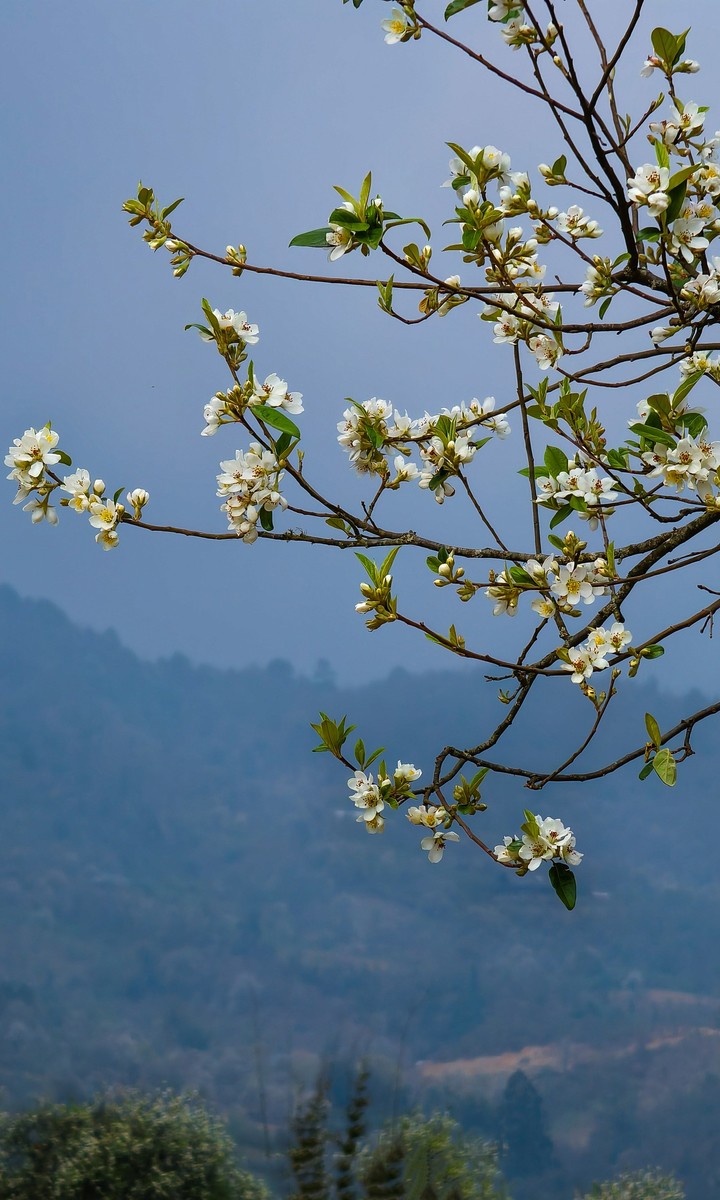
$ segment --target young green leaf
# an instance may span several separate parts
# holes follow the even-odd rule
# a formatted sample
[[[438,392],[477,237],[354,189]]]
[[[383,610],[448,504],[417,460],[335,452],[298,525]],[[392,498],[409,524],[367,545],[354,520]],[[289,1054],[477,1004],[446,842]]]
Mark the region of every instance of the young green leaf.
[[[479,2],[479,0],[451,0],[445,10],[444,16],[446,21],[451,17]]]
[[[294,246],[320,248],[328,249],[327,234],[332,232],[331,227],[327,226],[322,228],[313,230],[297,235],[290,241],[289,246]]]
[[[668,786],[674,786],[677,778],[677,765],[672,753],[668,748],[664,747],[657,752],[654,757],[652,762],[653,768],[662,782]]]
[[[649,713],[645,713],[645,724],[650,740],[656,749],[659,750],[661,745],[661,732],[658,724],[655,718]]]
[[[377,567],[373,560],[359,552],[355,552],[355,556],[363,565],[371,581],[375,585],[377,585],[379,581],[379,577]]]
[[[565,907],[569,910],[575,909],[577,890],[575,877],[572,871],[563,863],[554,863],[550,866],[549,875],[550,882],[555,892]]]
[[[568,459],[565,453],[559,448],[552,446],[548,446],[545,451],[544,456],[544,462],[550,475],[557,477],[560,473],[568,471]]]
[[[254,404],[250,406],[250,410],[255,416],[266,424],[296,438],[300,439],[301,433],[296,424],[283,412],[277,408],[262,404]]]

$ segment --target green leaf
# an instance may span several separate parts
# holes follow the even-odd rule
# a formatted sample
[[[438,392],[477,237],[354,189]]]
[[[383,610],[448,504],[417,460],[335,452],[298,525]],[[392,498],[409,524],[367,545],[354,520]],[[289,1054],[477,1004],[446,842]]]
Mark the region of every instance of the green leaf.
[[[576,903],[577,889],[575,877],[572,871],[563,863],[553,863],[550,868],[549,875],[550,882],[555,892],[565,907],[569,910],[574,909]]]
[[[72,461],[69,455],[65,451],[56,450],[55,452],[58,456],[61,463],[66,466],[72,466]]]
[[[698,412],[689,414],[682,418],[682,424],[690,436],[694,438],[700,437],[706,429],[708,424],[707,420],[703,414]]]
[[[446,21],[451,17],[479,2],[479,0],[451,0],[445,10],[444,16]]]
[[[384,751],[384,747],[380,747],[366,760],[365,764],[365,768],[367,768],[373,764],[379,757]]]
[[[280,409],[265,404],[250,404],[250,410],[255,416],[266,424],[300,440],[301,433],[296,424]]]
[[[678,186],[668,190],[669,203],[664,215],[666,223],[671,224],[679,215],[685,201],[687,190],[687,182],[682,182]]]
[[[328,226],[323,228],[313,230],[297,235],[290,241],[289,246],[295,246],[321,248],[328,249],[327,234],[332,232],[331,228]]]
[[[675,64],[683,52],[687,35],[689,29],[678,35],[673,34],[662,27],[656,27],[651,34],[651,41],[656,54],[660,59],[670,67]]]
[[[655,718],[649,713],[645,713],[645,724],[650,740],[658,751],[661,745],[661,732],[658,724]]]
[[[653,762],[649,760],[643,767],[639,773],[639,779],[644,780],[652,773],[653,769]]]
[[[599,309],[599,319],[602,320],[614,298],[614,296],[607,296],[603,301]]]
[[[513,582],[520,585],[529,586],[533,586],[534,581],[531,577],[522,567],[515,565],[509,567],[509,575]]]
[[[626,453],[622,450],[610,449],[607,453],[607,462],[609,466],[617,470],[624,470],[627,466],[627,458]]]
[[[569,517],[575,510],[571,504],[566,504],[554,515],[550,522],[550,528],[553,529],[555,528]]]
[[[379,577],[376,565],[372,559],[359,552],[355,552],[356,557],[364,567],[371,582],[375,585],[377,585]]]
[[[642,652],[642,656],[648,659],[655,659],[664,655],[664,647],[659,644],[653,644],[643,648]]]
[[[391,570],[396,557],[400,549],[400,546],[395,546],[390,551],[379,568],[378,572],[378,576],[380,580],[389,574]]]
[[[669,415],[671,406],[671,402],[668,393],[652,394],[647,399],[647,403],[653,411],[665,416]]]
[[[205,298],[203,298],[201,304],[202,309],[205,314],[211,329],[212,333],[216,336],[220,333],[221,329],[218,319],[215,315],[209,301]]]
[[[698,371],[689,375],[683,380],[675,391],[672,398],[672,405],[676,409],[692,390],[702,377],[703,378],[704,372]]]
[[[652,764],[653,768],[660,779],[666,786],[675,786],[677,775],[677,765],[671,751],[666,747],[661,749],[655,754]]]
[[[692,164],[682,168],[671,176],[668,183],[668,190],[672,190],[688,180],[693,174],[699,170],[702,164]]]
[[[184,201],[184,198],[179,198],[161,211],[161,219],[164,220]]]
[[[444,470],[439,470],[430,480],[428,486],[430,490],[434,491],[441,487],[448,478],[450,473]]]
[[[526,819],[525,823],[521,827],[522,831],[528,834],[531,839],[536,839],[539,835],[539,828],[536,816],[529,810],[524,810],[524,815]]]
[[[560,155],[551,166],[551,171],[554,176],[564,177],[567,164],[567,157],[564,155]]]
[[[117,505],[119,498],[123,491],[123,487],[119,487],[114,494],[113,498],[113,502]]]
[[[337,529],[347,534],[350,532],[347,524],[341,517],[333,516],[335,517],[326,518],[325,523],[329,526]]]
[[[261,527],[267,532],[271,532],[273,529],[273,515],[271,511],[261,507],[259,516]]]
[[[483,767],[476,772],[468,782],[468,787],[471,792],[475,792],[479,785],[483,780],[489,771],[489,767]]]
[[[368,172],[363,181],[360,192],[359,201],[359,205],[360,211],[364,212],[368,203],[370,195],[372,180],[372,176],[371,172]]]
[[[657,426],[646,423],[638,423],[630,426],[630,431],[642,437],[651,442],[669,447],[674,448],[676,444],[676,440],[673,435],[662,429]]]
[[[552,446],[548,446],[545,451],[544,456],[544,462],[549,474],[556,478],[560,473],[568,470],[568,459],[565,453],[559,448]]]
[[[356,760],[361,768],[363,768],[365,764],[365,749],[363,741],[360,737],[356,743],[354,752]]]
[[[276,456],[280,457],[285,453],[292,442],[292,436],[287,432],[283,432],[279,438],[274,442]]]
[[[469,173],[475,173],[475,161],[459,144],[447,142],[447,145],[453,152],[463,163],[468,169]]]
[[[428,241],[431,239],[431,230],[425,221],[421,218],[399,218],[393,219],[391,214],[385,213],[385,224],[387,229],[397,228],[404,225],[416,223],[420,225]]]
[[[548,540],[554,547],[560,551],[564,551],[564,544],[563,540],[556,535],[552,534],[548,534]]]

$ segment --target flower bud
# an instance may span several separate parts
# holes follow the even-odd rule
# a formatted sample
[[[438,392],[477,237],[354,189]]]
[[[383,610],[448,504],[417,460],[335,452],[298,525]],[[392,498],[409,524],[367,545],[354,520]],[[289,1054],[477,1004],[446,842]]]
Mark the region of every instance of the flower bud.
[[[93,491],[96,495],[100,497],[104,494],[106,485],[102,479],[96,479],[93,484]]]

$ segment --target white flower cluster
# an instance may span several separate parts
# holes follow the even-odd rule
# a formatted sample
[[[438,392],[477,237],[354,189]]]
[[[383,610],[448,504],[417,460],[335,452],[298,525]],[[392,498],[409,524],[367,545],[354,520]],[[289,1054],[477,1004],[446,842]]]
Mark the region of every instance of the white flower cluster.
[[[555,228],[573,240],[578,240],[582,238],[597,238],[603,235],[603,230],[599,227],[598,222],[587,217],[581,207],[574,205],[565,212],[560,212],[555,219]]]
[[[638,208],[647,208],[648,214],[660,222],[660,237],[667,251],[686,271],[694,269],[720,228],[716,206],[720,191],[720,166],[715,160],[720,132],[709,138],[704,138],[705,109],[694,103],[683,103],[674,96],[672,117],[650,124],[650,140],[655,145],[658,162],[642,164],[628,180],[628,198]],[[711,269],[687,280],[683,286],[683,296],[700,310],[720,301],[720,289],[717,278],[718,264],[714,261]],[[681,209],[665,229],[663,222],[679,183],[684,183],[686,192]],[[673,156],[681,160],[678,166],[683,172],[679,179],[671,164]],[[658,329],[652,336],[656,343],[671,332]],[[658,63],[648,60],[650,70]]]
[[[269,513],[278,508],[285,509],[288,503],[279,490],[284,474],[275,455],[254,442],[246,452],[237,449],[234,460],[220,462],[221,472],[217,477],[218,487],[217,495],[225,499],[220,509],[228,516],[228,528],[249,544],[258,538],[257,523],[262,521],[262,512]]]
[[[222,314],[219,309],[213,309],[213,314],[221,331],[234,335],[234,339],[248,345],[255,345],[259,340],[259,332],[257,324],[248,323],[246,312],[237,313],[231,309]],[[207,342],[211,342],[215,340],[214,334],[200,331],[201,339]]]
[[[684,377],[700,372],[709,375],[714,382],[720,383],[720,355],[712,355],[701,351],[697,351],[682,360],[679,366],[680,375]],[[683,412],[691,411],[702,412],[704,409],[695,409],[691,410],[683,408]]]
[[[695,277],[684,284],[681,292],[682,298],[691,302],[696,309],[703,310],[720,303],[720,260],[717,256],[710,259],[710,268],[707,273],[698,273]]]
[[[593,307],[599,299],[616,294],[618,287],[612,283],[612,265],[610,259],[598,256],[594,256],[592,264],[587,267],[586,278],[579,290],[585,296],[584,307]]]
[[[689,59],[685,59],[673,65],[673,74],[678,73],[697,73],[700,69],[700,65],[697,61]],[[654,55],[650,55],[645,61],[640,72],[641,77],[650,77],[656,69],[662,69],[663,64],[659,58]]]
[[[567,470],[559,472],[557,476],[543,475],[538,477],[536,483],[538,494],[537,503],[556,508],[559,501],[567,501],[572,497],[582,501],[586,507],[586,511],[578,511],[579,518],[588,522],[589,528],[594,531],[599,524],[599,516],[608,517],[612,515],[614,510],[608,506],[619,497],[609,476],[599,476],[596,467],[583,460],[570,460]]]
[[[720,441],[708,441],[703,438],[695,438],[685,435],[672,447],[656,444],[653,450],[643,453],[642,459],[650,467],[649,478],[661,477],[666,486],[673,487],[679,492],[685,489],[696,492],[704,499],[715,496],[714,487],[719,483],[716,474],[720,465]]]
[[[609,594],[609,571],[606,558],[598,557],[591,563],[570,563],[559,565],[555,557],[549,556],[542,561],[531,559],[525,563],[519,578],[513,578],[510,568],[496,574],[485,593],[494,602],[493,615],[515,616],[521,595],[525,592],[538,592],[530,607],[544,619],[551,617],[558,608],[563,614],[577,615],[577,606],[581,603],[586,605],[594,603],[597,598]]]
[[[594,628],[586,641],[566,651],[568,660],[562,662],[563,669],[572,672],[570,681],[582,685],[595,671],[606,669],[608,665],[607,659],[609,655],[621,653],[625,646],[631,644],[632,634],[619,622],[614,622],[608,630],[602,627]]]
[[[395,805],[397,800],[412,794],[408,786],[419,778],[422,772],[412,764],[399,761],[393,773],[392,778],[380,772],[376,783],[372,774],[358,769],[348,781],[351,800],[360,813],[356,819],[357,823],[363,823],[368,833],[374,834],[384,832],[385,819],[382,815],[388,801]]]
[[[21,438],[15,438],[5,458],[5,465],[12,468],[6,478],[17,483],[18,489],[13,503],[18,504],[33,496],[23,509],[30,512],[33,523],[38,523],[44,519],[54,525],[58,520],[56,510],[49,505],[49,498],[57,484],[47,475],[46,468],[51,468],[61,461],[61,454],[55,450],[60,437],[48,424],[38,431],[33,428],[26,430]]]
[[[519,340],[528,341],[532,334],[534,322],[538,319],[553,322],[560,307],[550,293],[537,294],[529,291],[526,298],[510,293],[499,295],[487,304],[480,315],[481,319],[494,321],[494,342],[514,344]],[[559,357],[562,348],[558,346],[555,358]],[[546,335],[542,335],[546,340],[550,340]]]
[[[459,835],[449,829],[450,819],[446,810],[442,806],[422,805],[409,808],[406,816],[414,826],[424,826],[432,832],[421,840],[420,848],[428,854],[429,862],[434,863],[441,861],[447,843],[460,841]]]
[[[358,473],[375,473],[386,477],[391,488],[414,479],[423,489],[432,488],[437,502],[442,503],[446,495],[454,495],[454,488],[447,477],[438,482],[438,476],[451,476],[474,458],[479,445],[472,437],[474,431],[488,431],[503,439],[510,433],[510,427],[503,414],[494,415],[495,399],[491,396],[481,402],[474,397],[470,402],[443,409],[435,416],[427,413],[415,420],[399,412],[384,400],[375,397],[344,410],[342,421],[338,423],[338,440]],[[408,459],[416,447],[422,463],[422,469]],[[395,475],[391,478],[387,455],[395,454],[393,461]]]
[[[557,819],[543,818],[537,813],[532,822],[527,822],[530,827],[529,832],[524,832],[521,838],[508,836],[503,839],[503,843],[494,848],[494,853],[498,862],[524,868],[531,871],[536,869],[545,861],[557,860],[570,866],[577,866],[584,856],[575,849],[576,839],[571,829]]]
[[[105,550],[114,549],[118,544],[118,529],[126,510],[124,505],[105,496],[105,483],[100,478],[92,481],[88,471],[84,469],[79,469],[71,475],[63,478],[62,490],[68,493],[70,498],[60,502],[65,506],[79,513],[88,513],[90,526],[97,530],[95,540]],[[126,498],[133,511],[134,519],[140,520],[143,509],[150,499],[149,494],[144,488],[137,488],[127,494]]]
[[[201,431],[204,436],[214,435],[222,424],[240,421],[246,408],[261,405],[283,410],[289,414],[295,415],[303,412],[302,393],[288,391],[288,383],[275,373],[269,374],[262,383],[255,375],[251,366],[247,382],[243,387],[238,384],[226,392],[217,392],[204,407],[205,428]],[[218,341],[224,337],[233,344],[238,352],[237,363],[245,357],[244,351],[246,346],[258,344],[259,338],[258,325],[249,322],[246,313],[229,310],[224,313],[215,308],[212,312],[221,334],[200,328],[200,337],[207,342]]]
[[[213,436],[221,425],[239,421],[245,409],[260,405],[281,409],[291,415],[303,413],[302,393],[288,391],[288,384],[275,373],[270,373],[262,383],[253,374],[244,388],[235,387],[224,393],[220,392],[215,394],[206,405],[204,409],[205,428],[201,431],[204,436]]]
[[[70,497],[61,499],[61,505],[80,513],[88,513],[90,526],[97,530],[95,540],[107,551],[118,545],[118,528],[125,512],[125,506],[105,496],[105,482],[100,479],[92,480],[88,471],[81,468],[61,480],[47,471],[60,462],[70,463],[69,457],[56,450],[59,436],[48,424],[39,431],[27,429],[21,438],[15,439],[5,459],[5,464],[12,467],[8,478],[18,483],[18,491],[13,502],[17,504],[31,497],[24,507],[35,524],[45,520],[52,525],[58,524],[58,512],[49,502],[54,491],[58,488]],[[135,519],[140,519],[142,510],[149,500],[149,493],[144,489],[138,488],[126,495]]]

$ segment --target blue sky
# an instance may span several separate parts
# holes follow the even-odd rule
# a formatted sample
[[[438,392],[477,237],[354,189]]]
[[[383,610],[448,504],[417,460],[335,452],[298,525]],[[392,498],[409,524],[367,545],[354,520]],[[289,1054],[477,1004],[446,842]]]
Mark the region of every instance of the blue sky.
[[[373,293],[243,277],[196,262],[182,281],[173,280],[164,253],[153,256],[119,210],[141,177],[166,202],[185,195],[175,228],[211,250],[243,241],[253,261],[315,272],[328,268],[323,253],[286,248],[294,233],[325,223],[336,182],[353,190],[370,167],[387,206],[428,217],[442,246],[441,223],[450,213],[445,142],[495,144],[510,152],[516,169],[532,168],[562,151],[554,134],[544,137],[528,105],[430,37],[409,46],[385,47],[378,24],[389,9],[371,0],[358,11],[335,0],[210,0],[74,1],[4,0],[0,20],[4,54],[1,131],[8,180],[0,198],[4,235],[1,331],[5,380],[2,425],[5,442],[50,418],[75,462],[115,487],[148,487],[151,520],[223,530],[214,487],[218,461],[235,452],[234,434],[200,439],[203,404],[228,381],[220,357],[182,326],[198,318],[203,294],[217,307],[245,309],[263,335],[255,356],[260,372],[276,371],[305,396],[308,472],[314,459],[327,488],[361,495],[334,440],[346,397],[381,396],[416,415],[474,396],[507,395],[509,359],[470,304],[447,319],[409,330],[379,313]],[[31,528],[27,515],[12,506],[10,484],[0,512],[0,578],[24,594],[52,598],[80,624],[115,628],[128,645],[150,657],[180,651],[193,659],[232,667],[284,656],[307,672],[324,656],[345,680],[379,677],[393,666],[447,665],[440,650],[394,627],[369,636],[354,611],[360,572],[352,556],[305,547],[192,542],[125,529],[119,550],[102,554],[84,520],[63,511],[60,528]],[[483,599],[467,610],[433,590],[421,557],[400,556],[397,575],[418,614],[438,608],[445,626],[457,617],[476,642],[487,636],[509,649],[507,624],[492,622]],[[478,537],[469,513],[415,493],[395,507],[407,524],[453,542]],[[511,499],[517,465],[508,446],[482,459],[483,480],[505,508],[506,528],[526,542],[528,515]],[[693,25],[703,33],[687,47],[708,68],[687,87],[686,98],[711,103],[718,36],[712,3],[693,5]],[[479,6],[453,23],[456,34],[493,47],[495,57],[512,70],[520,61],[502,46]],[[664,683],[710,682],[706,643],[693,634]],[[635,108],[658,90],[637,75],[648,44],[638,37],[628,76],[628,106]],[[677,24],[677,4],[655,1],[650,24]],[[610,33],[627,4],[601,5]],[[364,260],[351,268],[374,277],[385,270]],[[441,4],[428,0],[427,14],[439,17]]]

